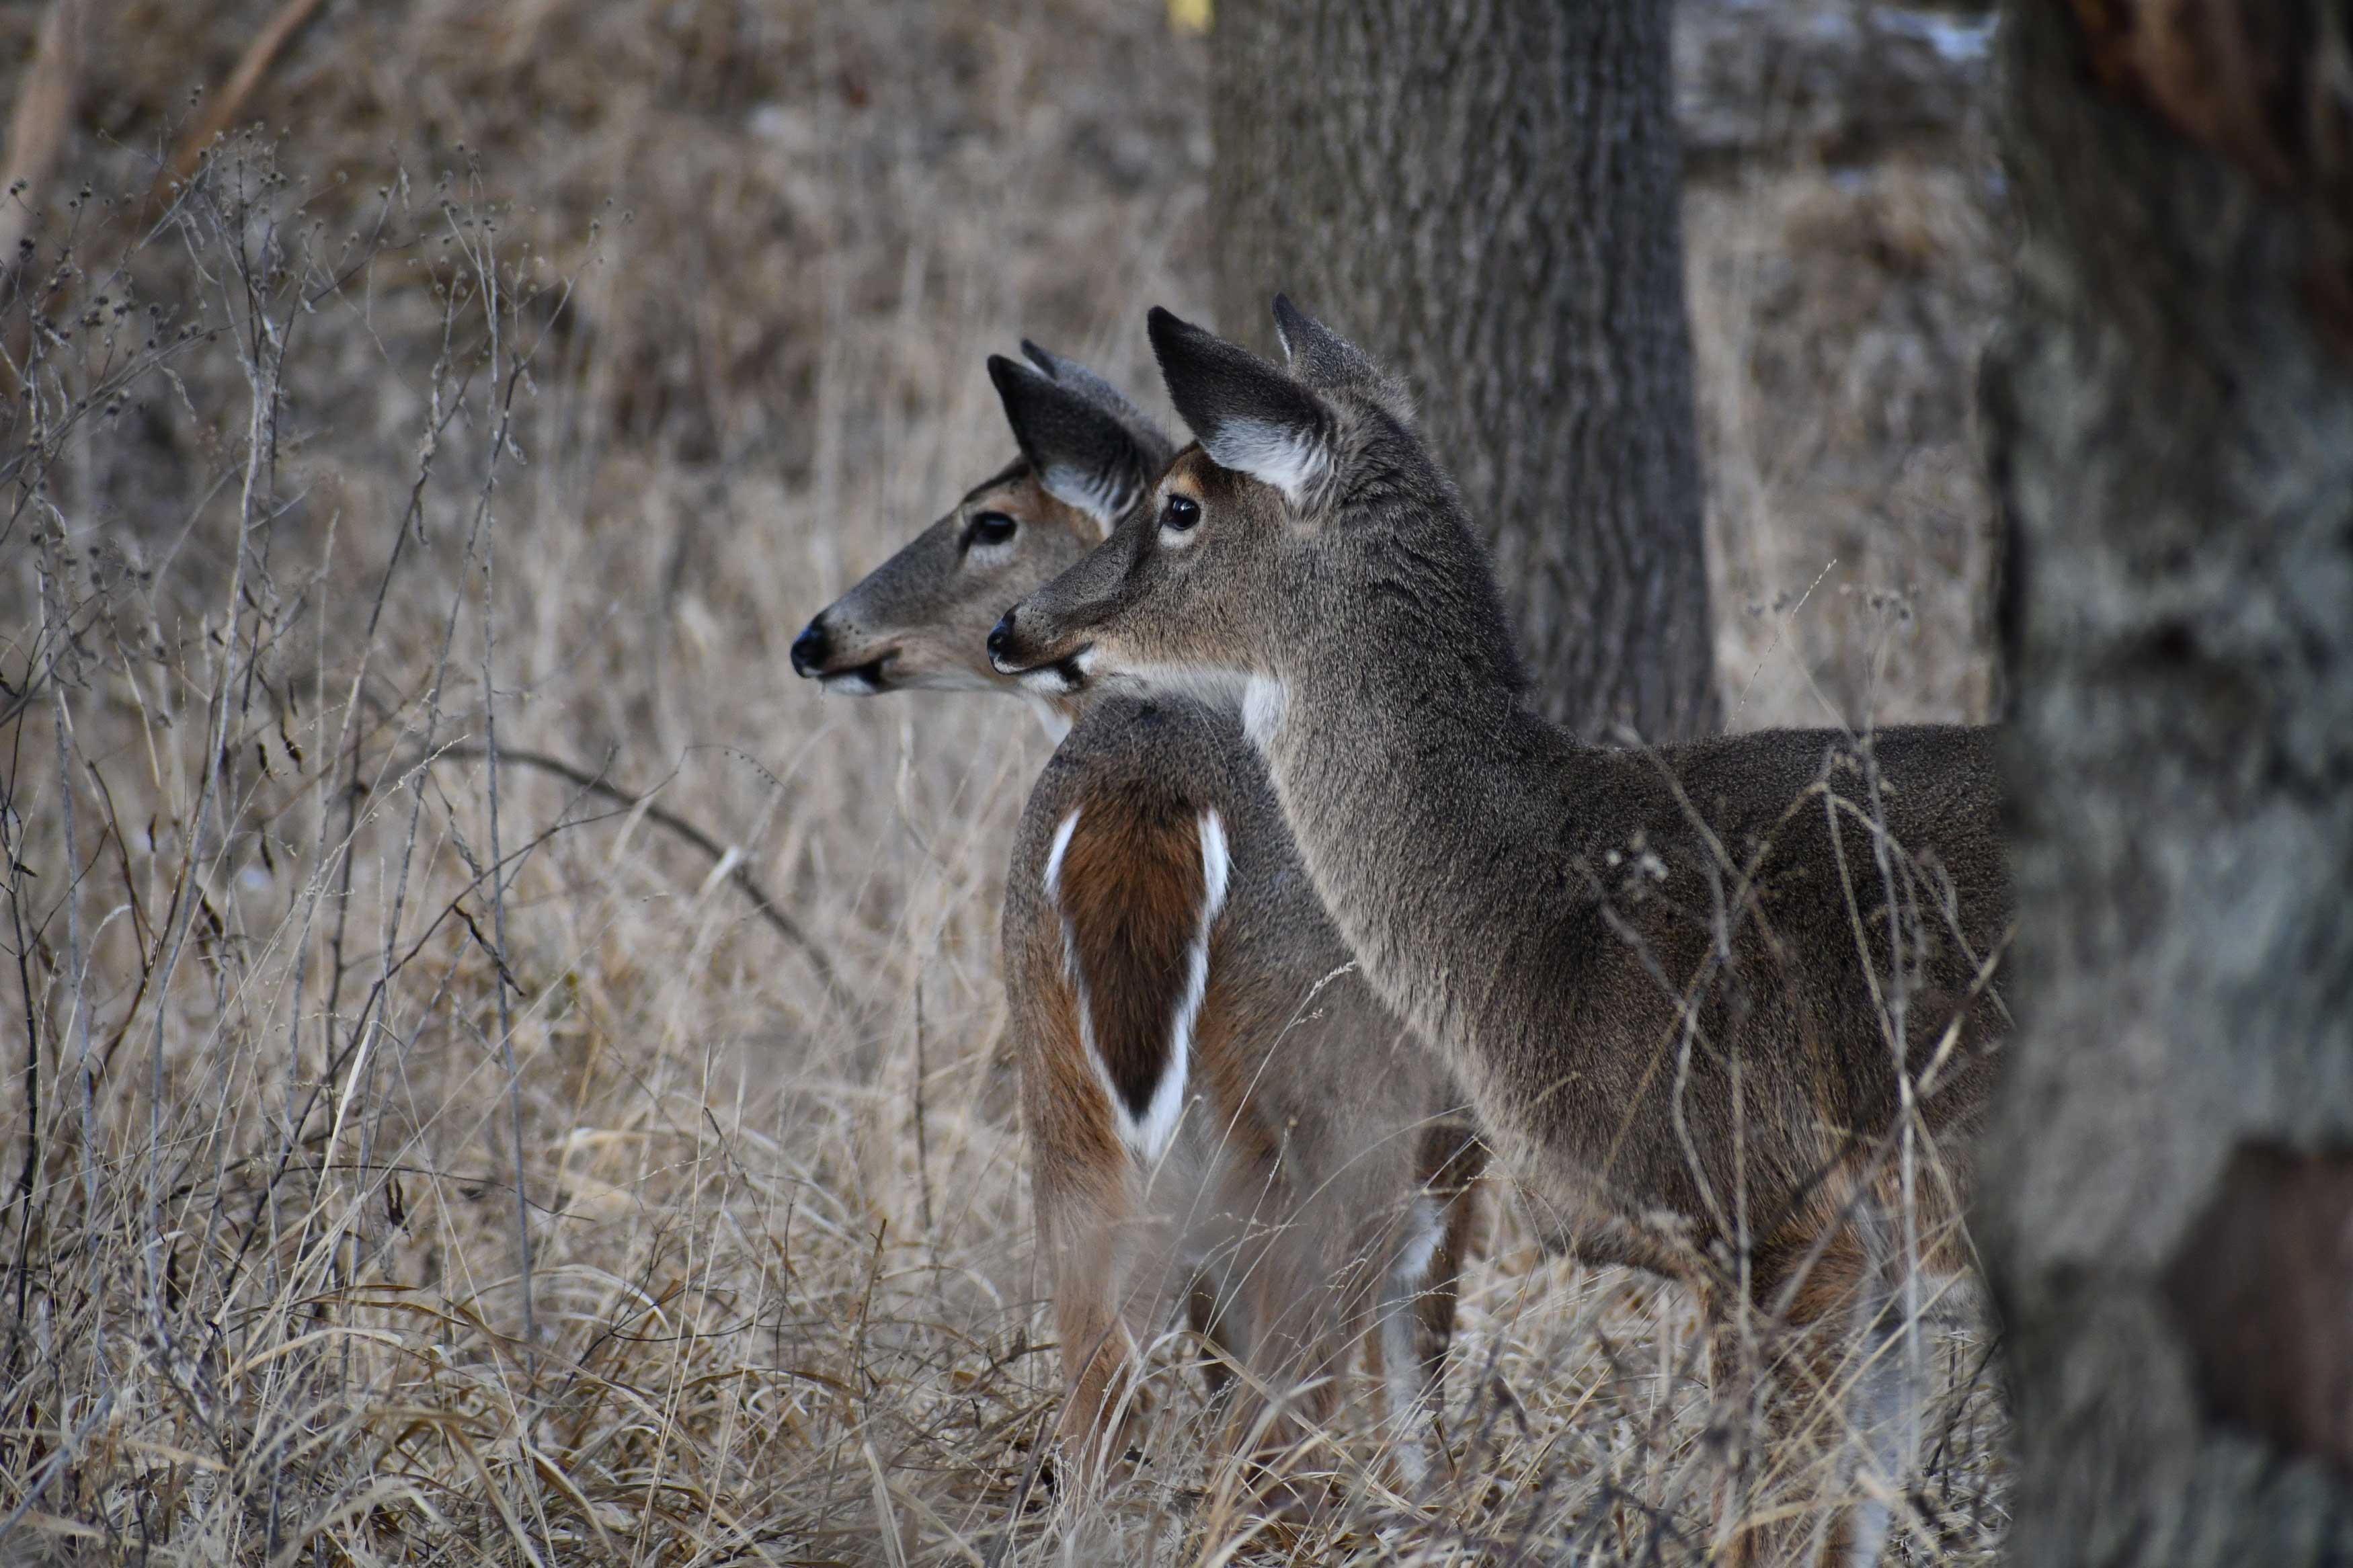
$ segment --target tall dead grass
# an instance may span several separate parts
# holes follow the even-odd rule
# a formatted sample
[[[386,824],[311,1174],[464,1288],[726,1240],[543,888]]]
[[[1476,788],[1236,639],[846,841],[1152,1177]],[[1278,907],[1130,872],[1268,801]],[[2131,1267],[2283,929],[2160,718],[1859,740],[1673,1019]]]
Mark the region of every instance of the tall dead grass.
[[[1181,1343],[1165,1345],[1152,1463],[1103,1518],[1070,1519],[1032,1447],[1059,1392],[1030,1247],[994,958],[997,891],[1013,815],[1047,748],[1018,713],[943,697],[828,705],[788,678],[785,646],[806,616],[1007,453],[979,361],[1026,331],[1144,387],[1136,307],[1200,296],[1198,58],[1146,7],[1062,2],[1023,23],[902,5],[333,7],[291,50],[272,117],[309,129],[286,144],[240,131],[158,216],[147,189],[199,65],[218,75],[263,7],[125,4],[92,86],[100,138],[0,302],[18,396],[0,416],[0,735],[6,746],[5,948],[24,1020],[0,1142],[0,1557],[206,1562],[1688,1561],[1700,1548],[1715,1465],[1691,1305],[1663,1286],[1541,1258],[1507,1217],[1471,1289],[1447,1417],[1455,1467],[1428,1500],[1391,1494],[1364,1443],[1335,1448],[1345,1504],[1303,1534],[1261,1521],[1201,1470]],[[1998,1525],[2000,1486],[1973,1328],[1938,1341],[1955,1375],[1942,1460],[1914,1504],[1915,1558],[1971,1556]]]

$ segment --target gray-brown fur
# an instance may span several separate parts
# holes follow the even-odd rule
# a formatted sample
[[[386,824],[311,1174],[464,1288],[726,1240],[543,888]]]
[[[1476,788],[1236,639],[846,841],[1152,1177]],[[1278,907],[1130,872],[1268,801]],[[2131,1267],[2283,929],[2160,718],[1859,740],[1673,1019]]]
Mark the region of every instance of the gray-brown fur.
[[[1896,1037],[1921,1099],[1912,1212],[1933,1264],[1957,1262],[1954,1227],[2004,1015],[1987,977],[2003,940],[2009,903],[1990,732],[1959,728],[1759,732],[1640,752],[1585,747],[1531,713],[1493,576],[1451,485],[1377,384],[1351,375],[1311,385],[1157,311],[1153,334],[1177,406],[1202,438],[1163,475],[1159,514],[1134,513],[1087,560],[1018,605],[995,637],[1001,668],[1057,661],[1118,687],[1179,688],[1239,701],[1320,894],[1377,988],[1464,1081],[1489,1137],[1562,1243],[1740,1292],[1800,1325],[1840,1319],[1873,1293],[1866,1271],[1885,1250],[1856,1234],[1901,1209]],[[1294,364],[1340,363],[1296,345],[1325,329],[1279,305]]]
[[[958,504],[813,618],[792,645],[796,673],[821,680],[828,689],[862,696],[911,689],[1018,691],[1019,683],[996,673],[977,652],[1004,605],[1098,543],[1105,525],[1173,455],[1175,447],[1156,426],[1092,372],[1024,342],[1037,371],[993,358],[990,369],[1025,448],[1020,458],[966,493]],[[1119,492],[1107,513],[1096,490]],[[1065,725],[1070,712],[1050,702],[1048,710]],[[1072,462],[1082,468],[1073,489]]]
[[[1187,703],[1070,697],[1052,678],[1039,699],[1074,725],[1028,801],[1008,882],[1002,937],[1038,1210],[1069,1388],[1060,1433],[1082,1470],[1124,1448],[1135,1355],[1181,1296],[1191,1321],[1265,1388],[1279,1392],[1322,1380],[1259,1441],[1273,1447],[1332,1409],[1349,1355],[1376,1326],[1403,1456],[1418,1454],[1452,1324],[1457,1274],[1478,1230],[1476,1181],[1484,1152],[1458,1113],[1462,1095],[1356,974],[1293,849],[1261,766],[1231,718]],[[1130,405],[1084,370],[1024,344],[1038,370],[997,360],[990,367],[1025,454],[810,624],[804,670],[860,692],[919,685],[1013,689],[987,662],[983,634],[1006,605],[1086,553],[1110,519],[1098,514],[1143,495],[1172,448]],[[1187,1076],[1187,1101],[1166,1147],[1148,1166],[1124,1141],[1168,1062],[1204,880],[1200,823],[1215,812],[1227,865]],[[1018,524],[990,556],[974,558],[973,521],[994,511]],[[1418,1225],[1438,1232],[1429,1267],[1407,1279],[1398,1268]],[[1264,1413],[1261,1400],[1231,1400],[1238,1437]]]

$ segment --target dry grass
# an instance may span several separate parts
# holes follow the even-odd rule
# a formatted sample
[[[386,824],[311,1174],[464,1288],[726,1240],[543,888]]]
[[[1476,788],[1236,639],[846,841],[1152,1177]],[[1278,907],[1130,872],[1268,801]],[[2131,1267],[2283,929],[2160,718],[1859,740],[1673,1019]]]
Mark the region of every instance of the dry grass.
[[[0,313],[22,395],[0,418],[0,744],[5,744],[5,948],[24,1024],[0,1121],[0,1557],[265,1562],[1685,1561],[1698,1551],[1714,1468],[1691,1305],[1664,1286],[1537,1258],[1508,1220],[1472,1286],[1449,1414],[1458,1472],[1423,1506],[1389,1495],[1356,1445],[1335,1521],[1288,1537],[1211,1492],[1183,1421],[1164,1422],[1145,1479],[1079,1531],[1030,1468],[1031,1441],[1058,1392],[1031,1254],[994,964],[996,894],[1014,812],[1047,747],[1014,710],[939,697],[830,706],[788,677],[785,646],[805,618],[1007,453],[979,361],[1025,331],[1143,386],[1140,305],[1200,303],[1200,55],[1141,0],[1050,0],[1003,20],[959,7],[619,3],[326,7],[264,91],[285,143],[241,133],[161,218],[143,205],[153,167],[275,5],[121,3],[84,100],[90,141]],[[1870,692],[1883,716],[1981,706],[1981,512],[1939,355],[1977,330],[1982,298],[1934,282],[1991,246],[1976,209],[1927,172],[1904,175],[1870,219],[1932,236],[1905,285],[1954,315],[1925,350],[1865,301],[1834,329],[1887,347],[1792,433],[1788,400],[1847,367],[1812,285],[1759,282],[1757,254],[1810,221],[1843,247],[1841,185],[1800,174],[1763,199],[1694,196],[1695,300],[1717,484],[1726,682],[1749,723]],[[1745,600],[1800,592],[1830,553],[1819,519],[1887,494],[1858,585],[1916,588],[1912,626],[1889,638],[1875,608],[1796,622],[1770,659]],[[1942,1557],[1980,1554],[2000,1515],[1990,1415],[1966,1321],[1940,1343],[1960,1370],[1947,1451],[1919,1509],[1955,1521]],[[1158,1394],[1181,1415],[1196,1396],[1172,1342]],[[1767,374],[1772,343],[1800,339],[1822,357]]]
[[[1719,617],[1718,668],[1736,727],[1989,718],[1995,700],[1992,627],[1996,535],[1972,427],[1976,360],[2008,287],[1996,216],[1987,209],[1991,172],[1982,150],[1970,148],[1955,166],[1925,166],[1908,158],[1861,168],[1748,168],[1728,182],[1696,187],[1686,203],[1690,288],[1710,472],[1712,584]]]

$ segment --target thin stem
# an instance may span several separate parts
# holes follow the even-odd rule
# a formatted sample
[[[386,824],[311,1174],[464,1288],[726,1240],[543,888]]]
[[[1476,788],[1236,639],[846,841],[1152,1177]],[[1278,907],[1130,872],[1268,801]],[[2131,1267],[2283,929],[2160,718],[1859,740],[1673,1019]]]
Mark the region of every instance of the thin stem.
[[[58,758],[68,884],[65,894],[68,934],[67,986],[80,1080],[81,1163],[86,1226],[100,1225],[91,1043],[82,955],[73,790],[71,784],[69,715],[65,703],[63,683],[53,668],[49,683]],[[63,631],[66,615],[56,571],[53,536],[45,538],[41,553],[43,612],[56,634],[50,644],[51,663],[63,656],[69,641]],[[105,1354],[105,1294],[100,1281],[91,1282],[90,1361],[109,1395],[112,1387],[110,1364]]]
[[[164,949],[156,984],[147,1160],[150,1233],[144,1249],[151,1314],[159,1329],[163,1321],[162,1267],[158,1255],[164,1225],[163,1211],[165,1191],[161,1170],[162,1123],[166,1085],[165,1055],[170,989],[199,893],[199,866],[205,822],[212,808],[226,733],[251,540],[269,453],[274,448],[277,387],[266,356],[247,353],[239,342],[249,391],[246,459],[243,471],[236,541],[227,596],[227,622],[220,640],[227,665],[220,668],[212,688],[197,799],[187,817],[178,891],[166,919]],[[256,331],[271,331],[264,311]],[[247,260],[241,245],[237,252],[242,271]]]
[[[544,752],[503,746],[500,761],[544,772],[632,811],[681,837],[714,862],[725,864],[730,852],[717,838],[691,820],[649,801],[655,791],[635,792],[611,782],[601,770],[592,771]],[[823,949],[784,910],[738,858],[726,878],[748,900],[765,921],[800,953],[838,1006],[847,1010],[855,1003]],[[456,742],[429,753],[425,761],[464,760],[482,756],[481,748]]]
[[[490,502],[499,456],[505,447],[511,427],[513,383],[510,380],[493,439],[491,472],[484,478],[482,541],[484,748],[486,764],[493,938],[498,973],[493,978],[502,1062],[507,1075],[512,1138],[514,1199],[526,1363],[533,1384],[536,1384],[538,1340],[533,1297],[533,1261],[525,1173],[524,1118],[520,1074],[513,1046],[507,922],[501,852],[495,660],[495,512]],[[490,355],[494,375],[501,360],[500,302],[494,258],[486,258],[480,270],[490,337]]]
[[[925,1087],[928,1074],[921,970],[919,966],[913,983],[914,1077],[913,1089],[913,1100],[922,1224],[935,1251],[939,1241],[934,1229],[934,1206],[929,1166]]]

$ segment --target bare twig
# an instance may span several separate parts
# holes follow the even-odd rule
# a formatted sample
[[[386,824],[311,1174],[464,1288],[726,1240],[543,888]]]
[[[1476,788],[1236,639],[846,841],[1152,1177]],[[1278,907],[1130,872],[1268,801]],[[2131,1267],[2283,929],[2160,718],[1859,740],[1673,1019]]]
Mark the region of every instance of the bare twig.
[[[716,863],[728,859],[728,848],[692,822],[608,780],[601,771],[594,773],[543,752],[500,747],[500,760],[544,772],[632,810],[678,836]],[[849,1010],[852,1002],[826,952],[778,904],[739,859],[727,878],[777,934],[799,952],[838,1005]],[[481,746],[462,742],[447,746],[433,754],[435,759],[478,760],[485,754]]]
[[[28,897],[23,818],[15,785],[21,777],[25,725],[16,724],[12,731],[10,765],[5,783],[0,783],[0,860],[5,860],[14,953],[26,1025],[24,1099],[27,1133],[25,1157],[14,1201],[21,1205],[14,1266],[14,1302],[6,1364],[10,1376],[17,1375],[28,1303],[32,1225],[42,1152],[40,1084],[41,1035],[26,920]],[[47,617],[50,597],[45,560],[41,584],[43,613]]]
[[[475,534],[480,541],[484,740],[494,959],[501,979],[494,987],[500,1055],[506,1074],[511,1124],[514,1207],[526,1382],[522,1399],[527,1407],[538,1402],[539,1332],[535,1310],[522,1089],[514,1044],[508,954],[507,873],[501,867],[499,752],[496,731],[496,489],[501,462],[513,451],[514,402],[530,365],[532,351],[507,342],[503,312],[512,307],[501,296],[492,225],[472,233],[449,216],[450,236],[469,260],[479,289],[488,339],[486,363],[496,391],[496,416],[489,445],[489,459],[475,496]],[[543,1547],[553,1553],[543,1495],[534,1487],[529,1496]]]
[[[192,177],[215,141],[234,124],[252,95],[284,48],[318,11],[322,0],[287,0],[248,46],[225,89],[214,99],[205,118],[183,139],[156,181],[153,195],[160,199]]]
[[[928,1135],[925,1098],[928,1064],[923,1004],[922,974],[919,968],[913,981],[914,1063],[913,1101],[922,1223],[925,1236],[931,1238],[936,1250],[937,1239],[934,1225],[932,1186],[928,1153]]]
[[[248,384],[248,412],[243,471],[220,644],[221,658],[207,701],[206,741],[196,797],[186,817],[174,907],[166,916],[154,986],[155,1005],[147,1159],[151,1230],[146,1241],[150,1315],[161,1326],[165,1289],[164,1191],[161,1172],[170,991],[196,905],[202,901],[200,865],[207,818],[213,811],[229,727],[232,690],[237,684],[237,636],[247,600],[248,574],[257,529],[264,525],[269,506],[263,496],[274,470],[280,358],[267,350],[273,326],[258,306],[252,342],[235,335]],[[253,300],[250,277],[239,279],[244,299]],[[241,270],[248,260],[240,247],[231,251]]]

